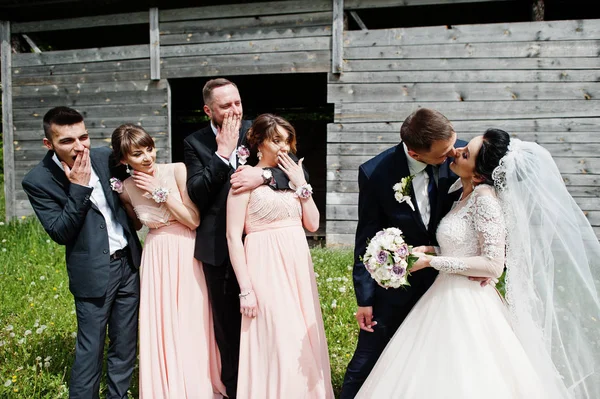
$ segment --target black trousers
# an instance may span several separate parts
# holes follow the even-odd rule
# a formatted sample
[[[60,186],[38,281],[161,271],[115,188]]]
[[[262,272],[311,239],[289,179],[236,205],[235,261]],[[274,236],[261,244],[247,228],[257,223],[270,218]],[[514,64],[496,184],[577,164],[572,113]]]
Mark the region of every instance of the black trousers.
[[[226,388],[226,393],[230,399],[236,398],[239,356],[241,320],[239,294],[240,290],[234,271],[228,258],[224,264],[217,266],[204,263],[203,268],[209,293],[209,297],[213,316],[215,335],[221,358],[221,379]]]
[[[99,399],[99,388],[102,369],[105,339],[108,325],[109,345],[107,355],[107,378],[108,388],[106,398],[111,399],[126,398],[136,360],[138,332],[138,316],[140,292],[139,273],[130,264],[126,256],[111,262],[108,288],[105,296],[98,298],[75,298],[75,303],[78,329],[76,342],[75,357],[71,372],[69,395],[70,399]]]

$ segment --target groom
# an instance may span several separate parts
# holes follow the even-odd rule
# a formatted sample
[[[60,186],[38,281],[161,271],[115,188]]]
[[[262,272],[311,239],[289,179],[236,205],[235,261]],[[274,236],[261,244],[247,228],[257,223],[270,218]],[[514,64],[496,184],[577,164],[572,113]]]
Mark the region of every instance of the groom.
[[[459,196],[459,192],[448,193],[450,186],[457,180],[457,176],[449,170],[450,158],[455,154],[454,145],[467,145],[462,141],[457,141],[453,127],[447,118],[437,111],[422,107],[406,118],[401,128],[401,143],[383,152],[360,166],[359,171],[359,211],[355,245],[355,262],[353,272],[354,287],[358,305],[356,316],[360,329],[357,346],[354,355],[347,368],[342,388],[340,399],[354,398],[387,344],[411,309],[433,282],[437,274],[436,269],[428,268],[409,276],[410,287],[395,289],[383,289],[372,279],[361,260],[365,252],[368,240],[383,228],[394,227],[401,229],[408,244],[413,246],[437,245],[435,233],[439,222]],[[393,186],[406,176],[413,176],[412,184],[408,185],[406,194],[410,196],[414,209],[406,202],[400,203],[396,200]]]

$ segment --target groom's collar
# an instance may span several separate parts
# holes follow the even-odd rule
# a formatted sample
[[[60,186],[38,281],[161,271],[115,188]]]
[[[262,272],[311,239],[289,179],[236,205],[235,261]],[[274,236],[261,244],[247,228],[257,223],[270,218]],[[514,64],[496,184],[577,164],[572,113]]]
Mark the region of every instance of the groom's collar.
[[[406,157],[409,169],[410,175],[415,175],[423,171],[427,166],[427,164],[414,159],[409,155],[407,146],[403,141],[402,144]]]

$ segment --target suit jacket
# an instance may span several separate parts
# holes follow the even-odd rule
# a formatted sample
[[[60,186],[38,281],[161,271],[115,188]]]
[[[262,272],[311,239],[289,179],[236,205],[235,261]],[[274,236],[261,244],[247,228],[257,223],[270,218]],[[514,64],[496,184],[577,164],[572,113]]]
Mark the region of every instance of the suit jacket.
[[[217,148],[216,137],[210,125],[189,135],[184,141],[184,159],[187,169],[187,188],[189,196],[199,209],[201,222],[197,230],[195,249],[195,258],[210,265],[219,266],[229,259],[226,235],[226,204],[230,186],[230,178],[234,171],[233,167],[225,162],[216,154]],[[289,178],[278,168],[273,168],[272,172],[276,183],[274,189],[288,189]],[[238,145],[247,145],[246,135],[247,131],[252,125],[252,121],[244,120],[240,129]],[[305,175],[308,182],[308,175],[305,170]]]
[[[75,297],[88,298],[104,297],[108,286],[110,266],[110,250],[105,218],[91,200],[92,188],[70,183],[64,172],[53,160],[53,151],[48,151],[43,160],[24,177],[22,185],[36,214],[45,230],[55,242],[66,246],[66,260],[70,290]],[[107,202],[116,218],[123,228],[131,253],[131,260],[134,267],[139,268],[141,252],[141,246],[136,232],[119,200],[118,194],[110,188],[109,180],[110,176],[108,160],[112,151],[107,147],[91,149],[90,156],[93,169],[100,179]]]
[[[438,271],[428,268],[411,275],[409,279],[410,287],[395,289],[383,289],[371,277],[361,260],[365,252],[368,240],[383,228],[394,227],[401,229],[407,243],[414,246],[427,245],[437,245],[435,234],[439,221],[451,209],[453,202],[457,200],[460,192],[449,194],[448,189],[458,178],[449,168],[449,159],[439,169],[437,208],[431,210],[429,226],[425,226],[421,218],[413,190],[411,190],[412,203],[416,206],[414,212],[407,203],[399,203],[394,196],[393,185],[399,182],[402,178],[410,175],[409,167],[402,143],[385,151],[363,164],[359,168],[359,211],[355,245],[353,277],[358,306],[372,306],[377,295],[387,302],[401,305],[409,301],[415,292],[423,292],[433,281]],[[467,144],[458,140],[457,145]]]

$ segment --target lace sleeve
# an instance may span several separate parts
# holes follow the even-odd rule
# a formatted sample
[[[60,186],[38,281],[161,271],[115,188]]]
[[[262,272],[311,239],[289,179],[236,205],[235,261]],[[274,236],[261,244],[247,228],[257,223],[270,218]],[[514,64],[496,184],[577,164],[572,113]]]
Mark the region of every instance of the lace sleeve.
[[[470,211],[473,223],[473,227],[477,233],[480,255],[471,257],[447,257],[443,256],[435,257],[431,260],[431,266],[438,270],[450,273],[454,273],[476,277],[492,277],[497,278],[502,274],[504,267],[505,245],[505,224],[499,200],[488,190],[479,190],[473,195],[477,195]]]

